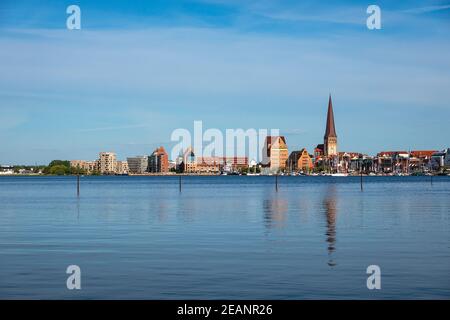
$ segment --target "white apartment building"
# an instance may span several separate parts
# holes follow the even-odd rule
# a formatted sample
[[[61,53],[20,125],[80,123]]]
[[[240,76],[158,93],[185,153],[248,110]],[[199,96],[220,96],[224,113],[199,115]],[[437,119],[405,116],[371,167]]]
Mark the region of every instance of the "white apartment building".
[[[100,152],[99,157],[99,169],[101,174],[115,174],[117,165],[116,154],[112,152]]]

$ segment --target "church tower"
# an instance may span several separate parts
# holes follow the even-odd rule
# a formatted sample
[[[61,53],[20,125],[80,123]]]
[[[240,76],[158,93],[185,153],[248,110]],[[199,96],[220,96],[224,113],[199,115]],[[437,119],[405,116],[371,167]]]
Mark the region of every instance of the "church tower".
[[[333,110],[331,95],[330,94],[329,98],[327,118],[325,135],[324,136],[324,152],[325,156],[333,156],[337,155],[337,137],[335,129],[334,117]]]

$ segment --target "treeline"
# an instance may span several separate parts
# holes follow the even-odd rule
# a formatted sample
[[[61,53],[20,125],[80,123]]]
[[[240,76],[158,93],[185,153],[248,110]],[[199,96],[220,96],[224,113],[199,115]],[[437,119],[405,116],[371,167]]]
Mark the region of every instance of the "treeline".
[[[76,174],[84,175],[89,173],[84,169],[76,167],[71,167],[70,165],[70,161],[64,160],[53,160],[43,170],[43,173],[49,175],[78,175]],[[97,175],[100,173],[96,172],[93,172],[92,175]]]

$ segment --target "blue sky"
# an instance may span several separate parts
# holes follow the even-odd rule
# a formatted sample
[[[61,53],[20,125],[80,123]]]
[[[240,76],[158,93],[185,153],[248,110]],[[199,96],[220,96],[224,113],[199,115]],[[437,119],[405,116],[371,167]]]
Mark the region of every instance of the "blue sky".
[[[239,1],[211,0],[189,1],[42,1],[2,0],[0,8],[0,163],[44,164],[53,159],[95,159],[99,151],[117,151],[119,159],[138,154],[150,154],[159,144],[171,149],[170,134],[177,128],[193,129],[193,120],[202,120],[204,128],[279,128],[286,137],[290,150],[306,147],[310,151],[323,140],[328,94],[332,93],[340,150],[373,154],[381,150],[440,149],[450,146],[450,1]],[[371,31],[366,28],[366,7],[371,4],[378,4],[382,11],[382,29]],[[66,7],[72,4],[80,5],[82,30],[66,30]]]

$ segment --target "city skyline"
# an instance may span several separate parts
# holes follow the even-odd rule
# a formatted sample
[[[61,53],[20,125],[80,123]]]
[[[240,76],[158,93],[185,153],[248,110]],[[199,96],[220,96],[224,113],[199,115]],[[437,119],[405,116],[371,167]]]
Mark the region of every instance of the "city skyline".
[[[312,155],[304,148],[290,148],[284,135],[274,135],[273,131],[239,130],[232,130],[226,134],[226,144],[223,140],[224,135],[216,129],[209,129],[203,132],[202,122],[194,123],[194,139],[189,132],[176,132],[171,138],[180,140],[172,152],[171,159],[163,146],[156,148],[151,155],[127,156],[126,160],[118,160],[116,152],[100,151],[98,159],[82,160],[78,159],[64,160],[53,160],[48,166],[33,168],[1,165],[0,174],[54,174],[58,175],[73,174],[103,175],[194,174],[202,174],[215,175],[220,174],[269,175],[273,174],[330,175],[345,176],[350,175],[407,175],[444,174],[450,167],[450,148],[439,150],[384,150],[372,155],[344,150],[339,150],[338,136],[336,130],[332,98],[330,93],[328,103],[323,142],[316,145]],[[229,139],[234,142],[229,145]]]
[[[46,164],[54,159],[92,158],[100,150],[114,150],[123,157],[149,153],[162,144],[171,150],[170,133],[177,128],[191,128],[193,121],[202,120],[207,128],[278,128],[294,148],[311,150],[321,141],[328,94],[332,93],[336,120],[339,125],[339,149],[373,154],[383,150],[445,149],[450,132],[447,123],[450,113],[449,72],[450,47],[445,39],[450,29],[448,4],[437,1],[394,3],[380,1],[383,22],[381,30],[369,30],[365,27],[366,7],[354,1],[294,4],[264,1],[257,6],[247,2],[198,1],[135,3],[131,6],[117,2],[78,1],[82,14],[82,30],[65,29],[66,5],[50,1],[39,2],[39,6],[22,1],[0,3],[0,46],[7,49],[0,52],[1,81],[0,110],[1,164]]]

